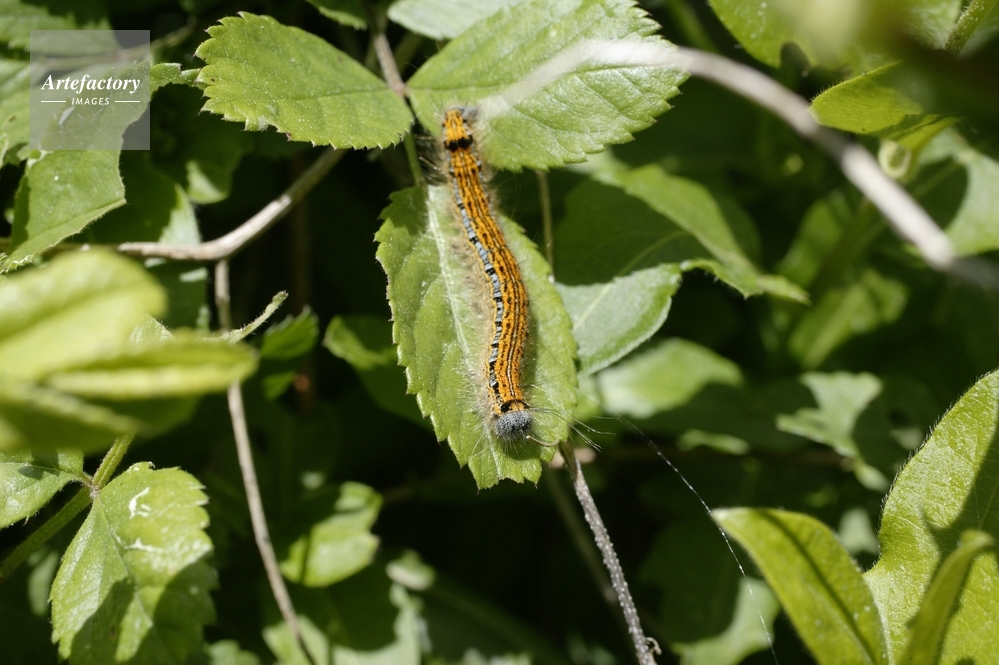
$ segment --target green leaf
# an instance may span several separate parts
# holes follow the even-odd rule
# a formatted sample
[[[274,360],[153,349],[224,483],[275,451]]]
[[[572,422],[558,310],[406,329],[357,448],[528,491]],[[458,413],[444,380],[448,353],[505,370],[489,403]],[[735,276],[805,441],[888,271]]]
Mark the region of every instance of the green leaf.
[[[389,412],[402,417],[423,427],[429,426],[414,399],[407,394],[405,370],[399,365],[398,353],[392,341],[392,326],[388,320],[366,315],[335,316],[327,328],[323,344],[332,354],[348,362],[358,374],[369,396],[382,408]]]
[[[489,487],[503,478],[538,481],[542,461],[550,460],[554,450],[530,441],[511,444],[497,440],[488,422],[484,362],[489,341],[484,276],[479,274],[454,213],[449,191],[442,186],[428,189],[413,188],[394,194],[392,204],[383,212],[384,224],[375,237],[380,244],[376,255],[389,277],[388,295],[393,314],[393,337],[398,345],[400,361],[406,368],[410,392],[415,393],[422,412],[430,417],[439,440],[447,439],[460,464],[468,464],[479,488]],[[501,217],[500,224],[509,247],[519,263],[529,299],[529,332],[522,378],[527,401],[533,408],[534,424],[530,435],[546,444],[565,440],[576,396],[575,347],[571,334],[571,323],[549,278],[549,268],[534,246],[515,224]]]
[[[744,383],[741,371],[737,365],[706,348],[683,339],[665,340],[597,375],[597,384],[605,407],[610,413],[643,419],[658,413],[684,405],[711,383],[739,387]]]
[[[640,578],[662,590],[660,617],[666,634],[670,636],[670,648],[680,654],[685,665],[737,665],[749,654],[769,648],[773,621],[780,609],[777,599],[762,580],[745,577],[717,526],[702,516],[695,520],[687,519],[676,521],[660,533],[643,564]]]
[[[576,286],[555,284],[573,323],[573,335],[577,342],[581,376],[587,376],[619,360],[655,333],[665,321],[674,295],[680,284],[681,274],[679,267],[674,264],[661,265],[636,271],[625,276],[616,276],[610,282]]]
[[[353,148],[383,147],[398,142],[408,130],[412,119],[404,102],[373,74],[322,39],[297,28],[282,25],[272,18],[243,12],[240,17],[224,17],[219,25],[208,28],[211,38],[200,45],[195,54],[209,64],[201,70],[197,80],[209,98],[204,108],[231,121],[244,123],[247,130],[261,131],[270,125],[293,140]]]
[[[525,0],[398,0],[389,7],[388,18],[414,32],[436,39],[452,39],[480,21],[494,14],[504,7],[511,7]]]
[[[118,172],[119,151],[84,151],[61,150],[46,153],[29,163],[16,194],[10,255],[0,263],[0,268],[5,270],[29,260],[36,254],[51,248],[67,237],[79,232],[96,219],[125,203],[123,184]]]
[[[19,0],[0,0],[0,41],[13,48],[28,48],[31,30],[110,30],[111,28],[105,15],[105,6],[103,0],[56,0],[43,3],[36,3]]]
[[[749,553],[777,596],[803,641],[819,663],[865,663],[886,664],[890,662],[880,617],[871,593],[853,562],[827,526],[807,515],[770,509],[715,509],[712,514],[717,523]]]
[[[121,154],[120,162],[127,201],[125,205],[110,212],[85,230],[88,242],[112,244],[134,241],[158,242],[168,244],[196,244],[202,241],[192,203],[182,188],[172,179],[154,166],[147,153],[143,151],[126,151]]]
[[[18,521],[32,516],[47,503],[62,487],[71,482],[83,480],[83,454],[78,451],[56,451],[46,452],[34,451],[0,452],[0,528],[6,527]]]
[[[866,268],[855,281],[848,285],[828,290],[821,298],[817,304],[803,315],[789,337],[788,344],[790,351],[803,367],[811,369],[820,366],[834,350],[854,337],[868,333],[895,321],[902,313],[908,300],[909,291],[906,285],[898,280],[882,275],[872,268]]]
[[[34,381],[62,368],[96,362],[125,347],[134,329],[149,317],[161,314],[166,305],[162,288],[134,262],[106,252],[93,251],[59,256],[45,267],[25,270],[0,283],[0,375],[0,381]]]
[[[925,109],[898,86],[900,63],[895,62],[847,80],[824,91],[813,100],[811,106],[812,114],[818,122],[827,126],[858,134],[876,134],[910,119],[925,114]]]
[[[999,535],[999,508],[994,499],[999,488],[999,467],[995,464],[999,449],[999,373],[993,372],[980,379],[943,417],[923,446],[897,476],[884,505],[879,535],[882,557],[865,576],[880,610],[896,662],[902,654],[932,581],[951,565],[965,565],[960,561],[970,553],[965,551],[947,564],[946,559],[961,548],[961,534],[969,530],[985,531],[994,541]],[[995,630],[985,629],[999,613],[999,582],[994,555],[977,557],[964,577],[956,607],[944,608],[933,602],[934,612],[949,612],[938,662],[957,662],[963,658],[973,662],[988,662],[995,652]],[[951,585],[941,577],[941,585]]]
[[[29,113],[30,113],[29,64],[27,60],[0,58],[0,165],[18,160],[12,151],[5,158],[4,151],[10,151],[28,142],[30,130]]]
[[[983,550],[994,545],[994,539],[989,535],[979,531],[965,531],[957,548],[945,559],[925,595],[922,604],[911,629],[909,640],[900,662],[915,665],[932,665],[936,663],[950,618],[956,613],[955,602],[961,594],[969,570],[974,561]]]
[[[202,625],[214,621],[214,609],[208,593],[216,584],[215,575],[205,560],[213,548],[204,530],[209,520],[202,506],[208,501],[196,479],[179,469],[153,470],[148,463],[135,464],[100,491],[90,512],[65,554],[51,590],[53,639],[59,642],[60,655],[75,663],[144,662],[182,662],[190,653],[202,650]]]
[[[316,7],[321,14],[346,26],[356,29],[365,29],[367,25],[365,13],[360,0],[309,0],[310,4]]]
[[[994,195],[999,184],[999,162],[994,150],[985,145],[972,145],[953,129],[943,133],[928,146],[921,156],[921,163],[924,172],[912,187],[922,203],[945,230],[959,255],[979,254],[999,249],[999,224],[996,224]]]
[[[193,656],[188,659],[186,665],[260,665],[260,661],[256,654],[241,649],[238,643],[233,640],[222,640],[209,645],[205,645],[204,652]]]
[[[179,63],[159,63],[151,67],[150,72],[150,94],[154,93],[160,88],[172,84],[188,85],[189,86],[194,85],[198,74],[200,70],[196,69],[191,69],[183,70]]]
[[[135,400],[172,397],[186,397],[225,390],[231,383],[241,381],[254,372],[257,363],[254,352],[248,346],[185,335],[152,343],[132,345],[98,360],[56,371],[46,378],[47,384],[63,392],[90,399],[113,400]]]
[[[830,446],[840,454],[855,461],[854,469],[861,483],[870,489],[883,491],[888,488],[889,480],[876,469],[866,464],[853,434],[861,415],[882,391],[881,381],[876,377],[867,373],[852,374],[843,372],[829,374],[808,373],[801,375],[801,382],[812,391],[818,408],[802,408],[791,414],[782,414],[777,417],[778,429]]]
[[[827,259],[856,215],[843,191],[837,190],[825,197],[814,202],[806,211],[792,243],[779,264],[779,272],[799,286],[807,288],[812,284],[824,266]]]
[[[326,589],[292,589],[292,598],[298,617],[304,641],[317,665],[334,665],[338,663],[356,663],[360,665],[419,665],[421,661],[420,649],[422,630],[418,602],[410,597],[403,586],[390,580],[382,566],[370,566],[366,570]],[[272,603],[263,636],[273,653],[286,665],[308,665],[292,634]]]
[[[359,483],[347,482],[310,500],[296,511],[296,521],[301,521],[303,517],[316,516],[318,521],[305,525],[304,532],[295,539],[280,562],[281,573],[290,580],[308,587],[323,587],[347,578],[368,565],[373,559],[380,540],[369,531],[377,518],[381,505],[381,496],[368,486]]]
[[[261,358],[275,360],[290,360],[298,358],[310,352],[314,347],[317,341],[319,333],[318,326],[318,317],[306,306],[301,313],[294,317],[288,317],[282,321],[271,326],[264,333],[260,349]]]
[[[233,175],[244,154],[250,151],[253,143],[251,136],[236,126],[210,114],[201,113],[203,97],[200,91],[186,87],[174,87],[159,93],[153,119],[155,146],[153,157],[155,165],[181,185],[195,203],[213,203],[225,199],[230,193]]]
[[[586,155],[631,139],[631,134],[651,125],[654,118],[669,108],[667,101],[686,77],[673,46],[655,35],[659,27],[628,0],[533,0],[503,8],[446,45],[439,53],[429,59],[408,82],[411,103],[424,127],[437,134],[445,110],[457,106],[478,105],[481,125],[479,143],[484,160],[498,168],[519,171],[522,167],[546,169],[584,160]]]

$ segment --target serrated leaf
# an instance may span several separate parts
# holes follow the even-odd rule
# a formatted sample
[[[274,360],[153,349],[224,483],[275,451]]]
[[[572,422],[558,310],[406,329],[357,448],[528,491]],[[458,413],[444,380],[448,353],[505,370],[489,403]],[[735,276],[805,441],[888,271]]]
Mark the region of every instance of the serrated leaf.
[[[49,501],[62,487],[71,482],[83,480],[83,454],[79,451],[30,451],[0,452],[0,528],[6,527],[18,521],[32,516]]]
[[[45,267],[23,270],[0,284],[0,377],[0,381],[31,381],[40,379],[59,369],[99,360],[122,349],[128,343],[132,331],[149,317],[161,314],[165,307],[165,298],[159,285],[134,262],[106,252],[93,251],[59,256]]]
[[[388,18],[414,32],[436,39],[451,39],[457,36],[478,22],[494,14],[502,8],[518,4],[525,0],[398,0],[389,7]]]
[[[901,281],[882,275],[872,268],[867,268],[850,284],[828,290],[813,307],[802,316],[789,337],[788,346],[792,355],[807,369],[819,367],[834,350],[856,336],[871,332],[894,321],[902,314],[909,297],[908,288]]]
[[[596,378],[605,408],[611,413],[643,419],[658,413],[684,405],[711,383],[737,387],[743,384],[742,373],[736,364],[695,343],[681,339],[665,340],[602,372]]]
[[[414,400],[407,392],[405,371],[399,364],[398,352],[392,341],[392,326],[389,321],[369,315],[335,316],[327,328],[323,344],[332,354],[348,362],[358,374],[369,396],[382,408],[426,428],[430,426]]]
[[[968,531],[963,533],[957,547],[943,562],[925,596],[911,629],[909,640],[900,662],[913,665],[932,665],[938,662],[938,657],[949,620],[957,609],[954,604],[961,594],[970,567],[978,555],[985,549],[994,545],[994,541],[990,535],[979,531]]]
[[[382,566],[371,566],[362,572],[326,589],[291,589],[292,600],[297,612],[303,639],[315,663],[330,665],[337,663],[357,663],[361,665],[419,665],[422,628],[418,601],[410,597],[403,586],[390,580]],[[269,648],[285,665],[308,665],[309,661],[301,652],[292,634],[270,602],[263,636]]]
[[[881,613],[896,662],[903,653],[914,620],[933,579],[948,556],[958,550],[962,532],[979,529],[995,539],[999,536],[999,508],[994,499],[999,488],[999,468],[995,461],[999,451],[999,373],[993,372],[980,379],[943,417],[923,446],[897,476],[884,504],[879,535],[882,557],[865,575]],[[993,618],[999,614],[999,580],[993,555],[976,558],[964,579],[957,606],[949,618],[937,662],[956,662],[963,658],[976,662],[987,662],[995,654],[996,635]]]
[[[155,133],[156,147],[153,157],[156,166],[180,184],[195,203],[214,203],[227,198],[231,190],[233,174],[245,153],[249,152],[253,144],[252,137],[237,126],[208,113],[202,113],[203,96],[199,91],[185,87],[175,87],[159,93],[153,119],[159,132]]]
[[[323,587],[347,578],[368,565],[373,559],[380,540],[369,531],[377,518],[381,505],[381,496],[368,486],[359,483],[347,482],[310,500],[296,511],[296,522],[304,516],[315,516],[319,518],[313,523],[306,525],[304,531],[292,542],[280,563],[282,574],[290,580],[308,587]]]
[[[284,320],[273,325],[266,330],[261,343],[260,352],[262,358],[276,360],[289,360],[301,357],[313,349],[317,341],[319,333],[318,324],[318,318],[307,306],[300,314],[294,317],[288,317]]]
[[[103,0],[58,0],[41,4],[27,2],[20,0],[0,0],[0,41],[13,48],[28,48],[31,30],[111,30],[107,19],[105,6]]]
[[[47,377],[46,383],[60,391],[88,399],[111,400],[138,400],[158,398],[188,397],[225,390],[230,384],[243,380],[256,369],[256,356],[250,347],[191,336],[185,336],[151,343],[129,346],[114,354],[89,363],[55,371]]]
[[[211,38],[200,45],[195,54],[209,64],[201,70],[197,80],[209,98],[204,108],[231,121],[244,123],[246,129],[260,131],[272,125],[292,140],[355,148],[384,147],[398,142],[409,129],[412,117],[404,102],[373,74],[322,39],[297,28],[282,25],[272,18],[243,12],[240,17],[223,17],[221,24],[208,29]]]
[[[214,609],[208,593],[216,584],[215,575],[205,561],[213,546],[204,531],[209,519],[201,506],[208,501],[196,479],[179,469],[153,470],[148,463],[135,464],[100,491],[85,521],[65,553],[51,590],[53,638],[59,642],[60,655],[76,663],[143,662],[181,662],[192,652],[201,651],[202,626],[214,620]]]
[[[376,255],[389,277],[388,295],[393,314],[393,336],[398,346],[400,363],[405,365],[410,392],[415,393],[422,412],[430,417],[439,440],[447,439],[460,464],[468,464],[480,488],[489,487],[503,478],[537,481],[543,461],[550,460],[554,450],[529,441],[506,445],[496,438],[488,423],[484,362],[489,341],[485,275],[479,275],[452,209],[448,188],[434,187],[427,189],[412,188],[395,194],[391,205],[382,213],[386,221],[375,237],[380,243]],[[533,407],[534,425],[530,435],[546,444],[565,440],[576,395],[575,352],[570,320],[548,276],[548,265],[515,224],[503,218],[500,223],[508,245],[519,263],[529,298],[529,330],[522,381],[528,403]]]
[[[16,194],[10,253],[0,264],[0,268],[8,269],[54,246],[64,239],[82,230],[89,224],[109,211],[126,203],[124,188],[118,169],[119,151],[95,150],[59,150],[46,153],[29,163]]]
[[[184,70],[179,63],[159,63],[151,67],[150,72],[150,94],[154,93],[160,88],[169,84],[194,85],[198,74],[199,70],[195,68]]]
[[[615,277],[610,282],[575,286],[555,284],[573,323],[573,334],[578,347],[581,376],[587,376],[619,360],[656,332],[666,320],[674,294],[680,285],[681,271],[675,264],[663,264],[654,267],[636,271],[628,275]]]
[[[648,126],[670,106],[667,102],[687,76],[671,44],[654,35],[659,27],[629,0],[532,0],[504,8],[457,37],[424,64],[408,82],[411,103],[421,123],[435,133],[448,107],[478,105],[482,125],[479,143],[483,158],[497,168],[519,171],[523,167],[545,169],[584,160],[586,155],[631,139],[631,134]]]
[[[713,509],[712,515],[717,523],[749,553],[764,575],[813,657],[821,664],[856,663],[886,664],[890,662],[880,617],[871,592],[856,566],[829,528],[811,516],[771,509]]]

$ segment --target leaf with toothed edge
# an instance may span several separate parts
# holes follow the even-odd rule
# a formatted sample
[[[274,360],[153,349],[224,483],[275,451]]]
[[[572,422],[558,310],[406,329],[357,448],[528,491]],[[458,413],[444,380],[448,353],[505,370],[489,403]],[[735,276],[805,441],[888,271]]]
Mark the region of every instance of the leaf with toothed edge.
[[[208,29],[211,38],[199,45],[196,55],[208,63],[199,73],[195,83],[204,86],[208,99],[203,109],[222,115],[227,121],[244,122],[248,130],[262,130],[271,125],[292,139],[343,148],[384,147],[398,142],[409,129],[412,117],[406,105],[384,82],[348,56],[320,38],[295,27],[284,26],[272,18],[243,12],[240,16],[223,18],[220,24]]]
[[[465,248],[448,190],[443,187],[409,188],[393,195],[391,204],[381,215],[386,221],[376,235],[379,245],[376,255],[389,277],[388,295],[393,314],[393,336],[398,348],[400,363],[405,366],[410,392],[415,393],[422,412],[430,417],[439,440],[447,439],[460,464],[469,466],[479,488],[491,487],[501,479],[538,481],[542,462],[550,461],[555,449],[527,441],[506,445],[495,438],[488,424],[485,409],[485,374],[483,366],[488,345],[487,296],[485,284],[479,281],[470,252]],[[565,440],[576,397],[575,350],[569,318],[548,276],[549,268],[534,246],[514,223],[501,217],[500,224],[521,269],[529,299],[530,330],[522,378],[527,400],[535,411],[531,435],[546,444]]]
[[[659,27],[629,0],[533,0],[502,9],[453,40],[419,69],[407,83],[414,110],[424,127],[437,128],[446,108],[476,104],[489,127],[481,129],[481,154],[493,167],[518,171],[523,167],[545,169],[579,161],[611,144],[632,140],[632,134],[651,125],[654,118],[670,108],[667,100],[678,93],[677,86],[688,77],[673,46],[654,34]]]

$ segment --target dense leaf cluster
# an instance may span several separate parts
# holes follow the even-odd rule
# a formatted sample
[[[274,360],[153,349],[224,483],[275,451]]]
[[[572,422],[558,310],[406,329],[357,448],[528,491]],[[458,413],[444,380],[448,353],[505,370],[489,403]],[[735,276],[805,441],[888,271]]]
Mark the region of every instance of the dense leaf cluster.
[[[972,284],[929,268],[827,157],[776,118],[722,88],[690,79],[675,43],[715,52],[758,68],[809,100],[816,121],[854,135],[944,230],[957,254],[993,262],[999,249],[998,3],[993,0],[858,0],[854,2],[555,0],[319,0],[281,3],[216,0],[0,0],[0,585],[0,662],[307,663],[267,586],[254,541],[224,391],[242,381],[255,460],[277,556],[315,663],[620,664],[633,659],[614,607],[601,597],[599,564],[547,444],[572,438],[627,573],[646,629],[680,663],[988,663],[999,653],[999,580],[994,543],[999,533],[999,284]],[[150,28],[153,43],[151,151],[38,151],[29,144],[30,30]],[[492,168],[502,227],[531,297],[523,383],[536,415],[532,441],[503,445],[484,423],[482,372],[487,314],[436,155],[440,118],[452,106],[468,107],[483,158]],[[189,246],[234,230],[297,179],[326,145],[347,153],[302,204],[233,260],[231,312],[236,331],[218,332],[230,304],[214,296],[206,265],[169,259],[127,260],[121,242]],[[263,327],[282,301],[292,315]]]

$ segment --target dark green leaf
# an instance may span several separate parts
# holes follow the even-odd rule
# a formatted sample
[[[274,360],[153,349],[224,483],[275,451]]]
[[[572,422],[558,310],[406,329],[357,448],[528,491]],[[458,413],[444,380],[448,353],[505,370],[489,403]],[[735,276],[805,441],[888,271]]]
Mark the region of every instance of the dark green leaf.
[[[43,3],[28,2],[21,0],[0,0],[0,41],[14,48],[28,48],[31,30],[109,30],[110,26],[105,15],[105,6],[103,0],[56,0]]]
[[[202,626],[214,620],[214,609],[208,593],[216,584],[215,575],[204,559],[212,552],[212,544],[203,530],[209,521],[202,506],[207,500],[197,480],[179,469],[152,470],[148,464],[135,464],[100,491],[89,514],[64,556],[51,591],[53,638],[59,642],[61,656],[82,664],[131,660],[137,663],[182,662],[188,654],[201,650]]]
[[[283,26],[272,18],[243,12],[240,17],[227,17],[208,31],[212,38],[199,45],[196,55],[208,63],[198,75],[198,83],[205,86],[206,110],[222,115],[226,120],[244,123],[247,130],[261,131],[271,125],[294,140],[345,148],[383,147],[398,142],[409,129],[411,116],[405,104],[376,76],[322,39],[295,27]]]
[[[890,662],[881,620],[873,597],[856,566],[829,528],[817,520],[806,515],[776,510],[736,508],[713,510],[712,515],[723,529],[748,551],[777,596],[805,644],[819,663],[862,663],[885,664]]]
[[[388,297],[393,313],[393,336],[398,345],[400,362],[406,366],[410,392],[415,393],[422,411],[430,417],[439,440],[447,439],[460,464],[468,464],[480,488],[489,487],[503,478],[537,481],[541,471],[541,462],[550,460],[554,450],[530,441],[508,444],[497,439],[489,426],[483,360],[488,346],[485,277],[479,274],[452,211],[453,205],[447,188],[435,187],[429,189],[413,188],[394,194],[392,204],[382,213],[386,221],[376,236],[380,244],[376,255],[389,277]],[[507,243],[520,265],[529,300],[530,329],[522,379],[527,401],[533,408],[534,424],[530,435],[544,443],[556,443],[568,437],[567,423],[576,399],[575,352],[570,320],[548,276],[548,265],[516,225],[504,218],[500,221]]]
[[[367,22],[361,0],[308,0],[314,6],[325,16],[351,28],[362,29],[367,28]]]

